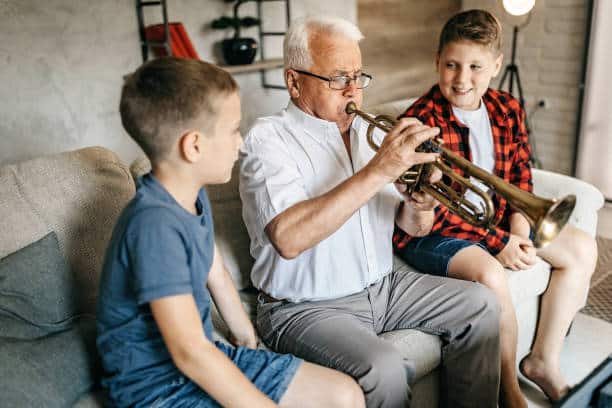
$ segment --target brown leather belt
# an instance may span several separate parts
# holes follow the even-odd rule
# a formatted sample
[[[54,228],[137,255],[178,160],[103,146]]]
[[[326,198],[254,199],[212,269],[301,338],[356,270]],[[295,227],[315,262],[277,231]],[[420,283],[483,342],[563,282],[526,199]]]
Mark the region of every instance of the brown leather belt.
[[[262,303],[269,303],[280,302],[285,300],[287,299],[278,299],[273,297],[262,291],[259,291],[258,298]]]

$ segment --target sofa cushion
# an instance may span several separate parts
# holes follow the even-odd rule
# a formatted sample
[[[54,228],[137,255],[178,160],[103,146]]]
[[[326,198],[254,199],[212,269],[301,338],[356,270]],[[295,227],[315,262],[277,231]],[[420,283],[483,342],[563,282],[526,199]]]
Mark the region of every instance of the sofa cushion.
[[[526,299],[538,296],[544,292],[548,286],[551,268],[549,264],[538,257],[535,265],[531,268],[526,270],[514,271],[506,268],[506,274],[512,297],[513,303],[516,306]]]
[[[60,248],[69,265],[75,284],[75,293],[80,312],[95,312],[99,275],[106,247],[117,217],[134,193],[134,184],[127,168],[113,152],[101,147],[91,147],[73,151],[51,155],[0,167],[0,254],[1,258],[20,249],[53,231],[57,234]]]
[[[0,259],[0,337],[9,337],[23,339],[32,339],[67,329],[76,313],[76,308],[71,295],[72,281],[69,268],[62,256],[56,235],[52,232],[41,239],[4,258]]]
[[[1,406],[12,407],[62,407],[71,406],[84,393],[88,392],[94,383],[95,374],[100,369],[96,365],[95,340],[95,323],[93,318],[82,319],[69,330],[32,340],[0,339],[0,394],[2,398]]]

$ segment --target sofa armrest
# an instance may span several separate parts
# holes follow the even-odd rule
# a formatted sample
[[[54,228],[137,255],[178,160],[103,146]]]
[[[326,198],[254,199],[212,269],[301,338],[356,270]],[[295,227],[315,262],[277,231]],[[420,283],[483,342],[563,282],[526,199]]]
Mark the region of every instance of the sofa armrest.
[[[597,222],[597,211],[604,205],[604,198],[601,192],[594,186],[584,181],[564,175],[540,169],[533,169],[532,174],[535,194],[547,198],[560,198],[569,194],[575,194],[577,199],[576,206],[570,218],[569,223],[585,231],[594,237],[596,232]]]

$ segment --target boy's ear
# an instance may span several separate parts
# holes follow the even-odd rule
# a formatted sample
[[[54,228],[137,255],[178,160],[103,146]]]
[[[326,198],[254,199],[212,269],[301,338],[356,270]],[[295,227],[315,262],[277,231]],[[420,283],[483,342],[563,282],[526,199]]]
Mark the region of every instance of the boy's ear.
[[[191,163],[197,162],[199,160],[202,153],[202,147],[201,143],[204,136],[200,132],[191,130],[183,134],[179,141],[179,152],[182,157],[187,161]]]
[[[439,72],[439,67],[440,57],[439,53],[437,53],[435,58],[435,62],[436,72]]]
[[[503,53],[500,52],[499,56],[496,58],[495,63],[495,69],[493,75],[493,77],[496,77],[498,74],[501,68],[503,60]]]
[[[298,76],[295,71],[291,69],[287,69],[285,72],[285,79],[289,93],[292,99],[298,98],[300,94],[298,80]]]

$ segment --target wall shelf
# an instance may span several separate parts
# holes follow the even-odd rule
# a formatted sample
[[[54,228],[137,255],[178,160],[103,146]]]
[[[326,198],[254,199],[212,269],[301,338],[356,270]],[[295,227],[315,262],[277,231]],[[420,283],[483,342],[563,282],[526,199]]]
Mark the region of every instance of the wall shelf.
[[[147,61],[149,57],[149,46],[164,46],[166,50],[167,55],[172,55],[169,32],[169,26],[166,0],[135,0],[136,12],[138,20],[138,25],[143,63]],[[263,88],[282,89],[286,89],[284,85],[271,84],[267,82],[266,71],[283,67],[283,58],[267,58],[264,51],[265,47],[265,38],[273,36],[285,36],[285,31],[263,31],[261,24],[263,12],[261,3],[274,2],[284,3],[285,19],[285,26],[288,27],[290,23],[290,0],[242,0],[237,3],[237,6],[248,1],[255,1],[257,4],[257,19],[261,22],[258,26],[260,60],[255,61],[251,64],[245,65],[218,65],[222,68],[232,74],[236,74],[254,72],[260,72],[262,85]],[[143,8],[150,6],[161,6],[162,19],[165,30],[165,39],[161,42],[151,42],[146,39]]]
[[[250,64],[244,65],[218,65],[223,69],[232,74],[237,74],[244,73],[253,72],[272,69],[283,68],[284,64],[282,58],[275,58],[277,59],[272,59],[256,61]]]

